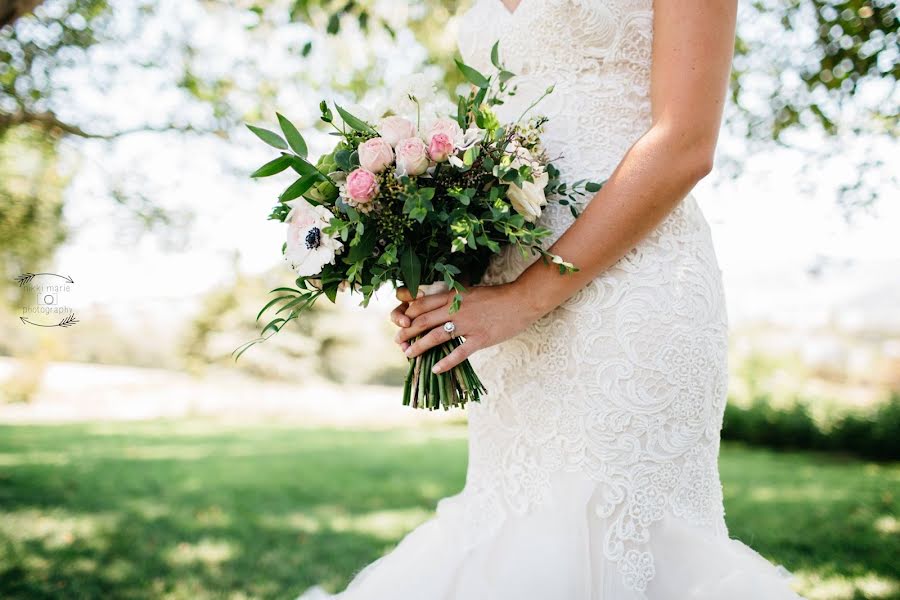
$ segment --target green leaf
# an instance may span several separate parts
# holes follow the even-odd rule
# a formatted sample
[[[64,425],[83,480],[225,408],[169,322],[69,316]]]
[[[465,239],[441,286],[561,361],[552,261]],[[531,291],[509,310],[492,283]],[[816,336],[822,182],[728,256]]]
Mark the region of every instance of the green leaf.
[[[296,296],[288,295],[282,295],[271,300],[260,310],[256,318],[257,322],[265,312],[274,305],[279,302],[283,300],[294,298]]]
[[[413,298],[416,298],[421,276],[421,264],[419,258],[416,254],[414,248],[408,246],[401,255],[400,260],[400,268],[405,284]]]
[[[261,335],[264,336],[268,330],[272,330],[274,334],[280,330],[279,325],[288,321],[283,318],[278,318],[271,321],[265,326],[261,332]]]
[[[376,132],[369,124],[348,112],[340,106],[336,104],[335,107],[345,123],[355,130],[362,132],[375,134]]]
[[[356,245],[351,246],[348,255],[348,259],[351,263],[355,263],[372,255],[377,239],[377,230],[375,227],[365,228],[363,235],[356,238],[357,242]]]
[[[323,290],[327,298],[333,303],[335,303],[339,287],[339,282],[335,282],[335,283],[324,286]]]
[[[323,100],[320,104],[321,118],[322,122],[331,123],[333,119],[333,114],[329,107],[328,108],[327,102]]]
[[[352,170],[351,159],[351,151],[347,149],[342,149],[334,154],[334,159],[335,163],[341,170],[345,172],[349,172]]]
[[[475,69],[469,66],[457,59],[455,59],[457,67],[468,81],[474,85],[482,89],[485,89],[489,87],[489,79]]]
[[[467,119],[467,104],[465,98],[459,95],[457,110],[457,121],[460,127],[465,130],[468,126]]]
[[[271,146],[281,150],[288,150],[289,148],[286,142],[276,133],[266,129],[247,124],[248,129],[263,141]]]
[[[499,70],[503,70],[499,60],[499,39],[493,46],[491,52],[491,63]]]
[[[281,172],[288,168],[293,162],[291,155],[281,155],[281,156],[265,164],[255,171],[251,176],[251,178],[261,178],[271,176]]]
[[[465,151],[463,158],[463,163],[467,166],[472,166],[479,154],[479,146],[473,146]]]
[[[587,192],[594,193],[598,192],[602,187],[604,183],[590,182],[585,185],[585,189]]]
[[[297,180],[290,186],[278,197],[281,202],[286,202],[298,198],[307,192],[316,182],[318,178],[314,176],[306,176]]]
[[[340,13],[333,13],[330,17],[326,28],[326,32],[330,35],[335,35],[339,32],[340,28]]]
[[[300,156],[306,158],[308,154],[308,149],[305,140],[294,125],[290,121],[280,114],[276,113],[280,126],[291,149]]]
[[[302,176],[315,175],[320,179],[324,179],[324,176],[319,172],[317,168],[302,157],[294,156],[289,156],[292,160],[291,166],[296,172]]]

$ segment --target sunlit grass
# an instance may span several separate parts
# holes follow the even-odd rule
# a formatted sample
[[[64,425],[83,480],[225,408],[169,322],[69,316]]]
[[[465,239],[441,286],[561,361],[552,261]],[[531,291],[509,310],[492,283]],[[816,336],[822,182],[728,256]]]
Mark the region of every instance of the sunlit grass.
[[[44,427],[0,427],[0,599],[112,598],[194,600],[211,599],[292,598],[313,582],[340,589],[356,571],[393,547],[403,535],[430,516],[438,499],[457,492],[464,482],[466,449],[464,427],[447,427],[378,432],[305,430],[289,424],[253,425],[190,421]],[[828,455],[778,453],[724,445],[721,463],[730,533],[796,574],[803,593],[812,600],[888,599],[900,597],[895,557],[900,555],[897,511],[900,468]]]

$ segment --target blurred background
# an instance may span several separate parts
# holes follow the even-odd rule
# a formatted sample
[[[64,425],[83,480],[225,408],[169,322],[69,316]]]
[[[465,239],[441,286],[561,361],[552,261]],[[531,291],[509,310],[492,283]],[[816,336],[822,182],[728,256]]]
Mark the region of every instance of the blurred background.
[[[273,126],[277,110],[302,128],[315,155],[330,143],[317,123],[319,100],[332,99],[363,111],[374,89],[392,89],[412,75],[426,76],[448,95],[462,84],[452,67],[459,14],[468,2],[372,0],[0,0],[0,526],[0,598],[291,598],[316,581],[334,590],[430,515],[436,501],[461,489],[465,471],[465,413],[421,414],[398,405],[406,361],[392,343],[392,290],[385,288],[365,311],[354,297],[341,297],[234,361],[230,352],[259,332],[255,317],[271,289],[293,281],[279,257],[284,228],[265,219],[286,179],[250,180],[249,173],[272,156],[242,124]],[[898,9],[895,1],[761,0],[741,4],[730,95],[714,171],[694,191],[712,227],[726,286],[731,334],[731,385],[721,463],[730,533],[797,574],[797,589],[811,599],[900,598],[900,466],[900,186]]]

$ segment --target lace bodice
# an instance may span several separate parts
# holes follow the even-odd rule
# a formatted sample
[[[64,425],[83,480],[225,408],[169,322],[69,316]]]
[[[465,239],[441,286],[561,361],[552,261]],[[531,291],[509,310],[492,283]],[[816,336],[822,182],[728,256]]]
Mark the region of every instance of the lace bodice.
[[[458,39],[460,51],[465,61],[483,71],[491,72],[490,51],[494,41],[499,40],[501,57],[508,69],[517,74],[518,99],[498,108],[501,117],[514,118],[552,83],[556,90],[533,111],[550,117],[545,136],[552,157],[562,156],[557,162],[563,174],[577,166],[578,174],[606,178],[626,150],[650,125],[649,81],[652,26],[652,0],[523,0],[512,14],[500,0],[478,0],[461,21]]]

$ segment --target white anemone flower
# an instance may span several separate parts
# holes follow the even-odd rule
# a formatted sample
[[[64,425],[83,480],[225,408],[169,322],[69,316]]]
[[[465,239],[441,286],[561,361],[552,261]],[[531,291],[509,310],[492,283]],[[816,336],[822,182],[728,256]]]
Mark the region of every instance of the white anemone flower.
[[[334,264],[335,256],[342,251],[343,245],[341,241],[327,234],[322,230],[329,225],[333,215],[326,207],[312,204],[302,197],[285,203],[292,208],[285,221],[288,223],[287,240],[284,256],[298,276],[313,276],[319,274],[326,264]]]

